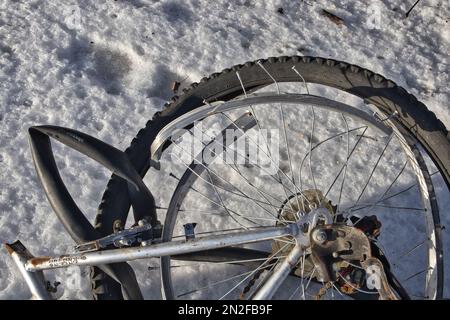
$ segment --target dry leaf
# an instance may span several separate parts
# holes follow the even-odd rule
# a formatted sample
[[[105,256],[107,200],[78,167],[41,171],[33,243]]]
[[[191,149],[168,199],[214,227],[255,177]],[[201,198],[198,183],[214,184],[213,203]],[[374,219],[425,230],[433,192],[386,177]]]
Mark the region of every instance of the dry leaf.
[[[324,9],[322,9],[322,14],[328,18],[334,23],[339,26],[340,26],[344,24],[344,20],[343,19],[328,11]]]

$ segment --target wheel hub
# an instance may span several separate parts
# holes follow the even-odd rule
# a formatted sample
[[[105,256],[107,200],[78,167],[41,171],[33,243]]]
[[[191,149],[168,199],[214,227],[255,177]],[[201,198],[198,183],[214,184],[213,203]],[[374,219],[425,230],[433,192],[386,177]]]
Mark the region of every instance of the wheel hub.
[[[321,191],[316,189],[309,189],[288,198],[283,204],[279,212],[280,223],[296,223],[299,227],[299,233],[294,240],[303,247],[304,253],[293,269],[293,273],[297,276],[305,278],[310,277],[322,282],[336,282],[341,291],[348,294],[354,293],[354,289],[362,286],[362,269],[354,269],[349,262],[350,261],[364,265],[372,256],[371,247],[368,236],[377,237],[380,231],[381,225],[375,216],[366,217],[353,221],[352,216],[349,220],[351,226],[346,225],[344,221],[336,216],[336,208],[331,201],[324,197]],[[284,237],[273,241],[272,248],[273,254],[288,255],[295,245],[286,243],[292,242],[292,238]],[[346,279],[342,281],[340,274],[346,273]],[[384,296],[394,297],[390,293]]]
[[[296,239],[297,242],[301,244],[305,251],[305,256],[311,254],[310,246],[311,232],[317,225],[332,224],[336,208],[332,205],[331,201],[324,197],[322,191],[315,189],[308,189],[290,197],[284,201],[279,211],[278,218],[285,223],[295,223],[299,225],[300,231]],[[273,241],[272,248],[273,253],[285,256],[293,249],[294,244],[285,245],[288,242],[292,242],[292,238],[284,237]],[[302,268],[300,260],[294,269],[295,275],[305,277],[310,275],[314,267],[314,263],[308,256]],[[312,237],[319,237],[324,235],[317,234]],[[281,222],[276,224],[281,224]]]

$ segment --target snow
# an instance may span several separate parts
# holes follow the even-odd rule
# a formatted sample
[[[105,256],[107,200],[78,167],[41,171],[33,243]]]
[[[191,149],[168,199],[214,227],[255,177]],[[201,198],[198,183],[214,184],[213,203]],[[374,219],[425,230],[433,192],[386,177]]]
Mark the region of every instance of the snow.
[[[450,128],[449,98],[449,5],[447,1],[422,0],[406,20],[404,14],[413,1],[385,0],[368,3],[364,1],[321,1],[257,0],[211,1],[202,0],[170,1],[143,0],[131,1],[66,1],[52,2],[40,0],[19,1],[5,0],[0,3],[0,164],[0,243],[21,239],[33,254],[47,255],[69,251],[74,245],[52,212],[34,172],[27,139],[27,127],[39,124],[52,124],[76,129],[97,137],[121,149],[126,148],[137,132],[171,95],[171,83],[177,79],[184,86],[205,76],[236,64],[264,57],[295,54],[327,57],[360,65],[394,80],[426,104]],[[92,221],[110,173],[75,152],[54,144],[57,162],[65,181],[80,207]],[[0,257],[0,299],[29,299],[29,292],[10,258],[1,250]],[[63,283],[61,299],[90,298],[87,268],[73,268],[47,273]],[[144,271],[149,264],[158,265],[156,261],[131,263],[140,269],[137,275],[147,298],[160,298],[158,271]],[[450,199],[441,178],[436,177],[442,224],[449,225]],[[173,190],[174,180],[162,186],[146,177],[150,189],[158,187],[162,196]],[[344,25],[338,26],[321,14],[322,7],[344,19]],[[449,257],[448,231],[444,230],[445,256]],[[450,279],[445,279],[445,295],[449,297]],[[408,248],[405,243],[398,243],[398,252]],[[450,274],[450,263],[446,263],[445,272]],[[283,14],[276,11],[283,7]]]

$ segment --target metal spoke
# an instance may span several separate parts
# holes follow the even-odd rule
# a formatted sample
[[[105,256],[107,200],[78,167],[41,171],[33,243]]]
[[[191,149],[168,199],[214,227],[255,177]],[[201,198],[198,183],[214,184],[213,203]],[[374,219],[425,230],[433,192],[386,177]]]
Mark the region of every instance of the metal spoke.
[[[201,196],[210,202],[219,207],[222,207],[221,204],[218,203],[213,200],[204,194],[193,187],[191,185],[190,189],[194,191]],[[171,174],[170,176],[178,180],[179,181],[180,179],[175,176],[176,175]],[[194,172],[188,167],[195,175],[196,173]]]
[[[178,298],[195,293],[206,289],[210,289],[212,287],[216,286],[220,284],[225,283],[238,278],[248,275],[254,271],[247,271],[249,272],[242,273],[225,279],[211,283],[203,287],[202,287],[185,292],[181,293],[182,294],[177,295],[177,299]],[[275,261],[273,264],[270,264],[265,267],[268,267],[276,264],[276,262]]]
[[[396,262],[410,254],[425,244],[429,242],[429,239],[427,239],[414,246],[410,249],[400,255],[396,258],[394,258],[392,264],[393,266],[397,266],[397,264]]]
[[[254,143],[259,150],[264,153],[275,167],[277,167],[277,175],[279,180],[276,179],[272,174],[262,167],[258,165],[254,165],[258,168],[264,171],[267,175],[271,177],[278,183],[282,186],[286,196],[286,198],[289,198],[289,195],[287,193],[286,189],[293,194],[297,193],[293,191],[284,184],[283,184],[282,180],[280,176],[280,172],[286,177],[288,181],[292,183],[290,179],[281,169],[275,162],[272,158],[271,155],[267,154],[259,145],[259,144],[252,139],[249,135],[238,126],[234,123],[234,122],[227,114],[223,113],[221,113],[222,115],[228,119],[231,123],[233,125],[239,130],[243,133],[243,135],[247,137],[250,141]],[[298,190],[297,192],[301,193],[301,195],[303,195],[298,189],[295,184],[293,184],[294,188]],[[247,156],[243,155],[244,159],[249,160]],[[270,154],[270,147],[269,149],[267,145],[268,151]],[[291,209],[293,210],[292,206],[291,204]],[[307,201],[306,197],[302,196],[306,199]]]
[[[304,250],[302,258],[301,273],[301,283],[300,285],[302,289],[302,295],[306,294],[305,293],[304,280],[304,270],[306,258],[306,250]]]
[[[295,67],[294,65],[292,68],[292,69],[302,80],[305,86],[306,91],[308,95],[310,94],[307,84],[304,78],[300,73]]]
[[[286,176],[286,175],[280,168],[273,160],[272,157],[267,154],[249,135],[238,126],[235,123],[228,115],[222,112],[218,114],[220,114],[227,118],[231,123],[234,126],[239,130],[241,131],[244,136],[245,136],[256,145],[259,150],[261,150],[278,169],[277,173],[279,180],[275,179],[272,174],[262,167],[256,164],[254,165],[258,168],[264,171],[267,175],[271,177],[282,186],[287,198],[289,198],[288,193],[287,195],[286,189],[287,187],[283,184],[280,175],[279,177],[279,172],[283,173],[291,183],[290,178]],[[249,162],[250,160],[247,155],[243,155],[240,153],[236,152]],[[210,105],[208,101],[204,100],[204,104]],[[289,189],[289,190],[292,194],[296,193]],[[292,210],[294,209],[290,203],[288,204],[290,205]],[[295,189],[296,187],[295,182],[293,185]],[[302,194],[299,189],[298,192]],[[308,201],[308,198],[307,200],[305,196],[305,200]]]
[[[206,214],[217,215],[221,216],[226,215],[226,212],[221,211],[207,210],[189,209],[178,209],[178,212],[188,213],[199,214]],[[168,210],[168,208],[162,207],[157,206],[156,209],[159,210]]]
[[[334,291],[334,287],[332,283],[331,290],[331,294],[332,300],[335,300]]]
[[[199,166],[200,165],[205,168],[210,181],[210,183],[209,183],[197,174],[196,175],[202,180],[206,182],[213,187],[219,199],[219,200],[223,205],[224,209],[228,212],[229,212],[229,210],[223,203],[222,197],[220,196],[211,176],[211,172],[212,173],[221,180],[230,185],[234,188],[246,198],[250,200],[258,206],[264,210],[270,215],[276,219],[278,219],[270,213],[267,209],[263,207],[242,191],[225,179],[221,177],[216,173],[212,170],[203,164],[204,163],[199,162]],[[184,152],[185,153],[189,155],[189,153],[183,148],[174,141],[172,141],[174,145]],[[237,220],[233,218],[236,222],[240,224]],[[190,167],[185,164],[189,169]],[[191,172],[195,172],[192,169]],[[182,160],[178,158],[180,161]]]
[[[284,191],[287,199],[289,196],[287,193],[286,189],[287,189],[293,194],[300,194],[305,201],[309,203],[311,203],[310,202],[299,188],[294,184],[293,185],[296,190],[296,192],[294,192],[288,188],[287,187],[287,186],[282,183],[282,180],[279,174],[281,172],[283,176],[285,176],[288,181],[292,183],[292,182],[289,177],[285,174],[273,160],[250,136],[248,136],[246,132],[242,131],[242,129],[235,125],[235,127],[243,132],[243,135],[247,136],[249,140],[253,142],[258,148],[260,150],[267,156],[272,163],[274,165],[278,168],[277,175],[279,179],[278,181],[272,174],[267,174],[271,177],[277,182],[282,185]],[[229,117],[225,114],[222,114],[227,117]],[[258,167],[263,170],[265,170],[261,167]],[[293,210],[292,205],[291,208]]]
[[[280,117],[282,122],[283,128],[284,138],[286,146],[287,153],[289,165],[291,173],[291,177],[290,178],[292,182],[293,185],[296,186],[294,177],[294,173],[290,152],[289,144],[287,136],[286,125],[283,107],[280,103],[279,107]],[[280,94],[280,90],[277,82],[275,79],[262,64],[259,60],[257,63],[269,76],[274,82],[276,86],[277,90],[277,93]],[[299,203],[297,195],[296,194],[296,199],[298,203],[299,209],[300,207],[300,203]]]
[[[261,129],[260,122],[256,116],[256,112],[252,104],[250,107],[252,114],[255,119],[258,129],[261,133]],[[289,197],[287,193],[285,185],[283,184],[280,176],[278,170],[282,170],[280,169],[278,165],[277,175],[279,180],[274,179],[282,185],[286,198],[290,198]],[[263,137],[267,150],[269,154],[266,154],[269,158],[273,164],[275,164],[274,163],[268,143],[264,135],[260,135]],[[237,77],[243,90],[245,96],[247,99],[247,93],[241,78],[238,72],[236,72]],[[292,206],[289,202],[292,211],[293,210]],[[257,145],[260,150],[262,150],[258,145]]]
[[[227,232],[236,231],[240,231],[243,229],[241,228],[232,228],[230,229],[225,229],[218,231],[212,231],[196,232],[196,235],[215,234],[226,234]],[[258,226],[256,227],[249,227],[249,230],[251,230],[267,228],[268,227],[262,226]],[[179,235],[173,236],[172,239],[181,238],[185,238],[186,236],[185,234],[181,234]]]
[[[317,143],[312,149],[313,150],[314,150],[324,143],[343,135],[347,133],[348,132],[340,132],[340,133],[333,135]],[[309,152],[307,152],[304,156],[301,162],[299,173],[300,188],[301,187],[302,189],[302,179],[301,174],[304,164],[306,160],[309,156]],[[355,131],[365,128],[369,128],[366,126],[362,126],[355,128],[351,129],[348,131],[349,133]]]
[[[327,190],[327,191],[324,196],[326,198],[328,194],[331,190],[334,185],[342,172],[343,171],[345,166],[347,166],[350,158],[361,140],[365,133],[368,127],[366,127],[361,135],[362,136],[359,136],[357,141],[353,147],[352,150],[346,160],[346,161],[336,176],[332,183]]]
[[[199,264],[203,264],[222,265],[228,265],[226,264],[236,265],[240,263],[253,262],[260,261],[264,261],[268,258],[258,258],[254,259],[236,260],[225,261],[219,262],[201,261],[197,261],[194,263],[187,264],[181,265],[177,265],[171,266],[171,268],[178,267],[195,267],[199,265]],[[279,258],[284,258],[287,256],[281,256]],[[153,267],[156,268],[158,267]]]
[[[408,162],[406,161],[403,166],[402,168],[393,180],[389,186],[382,195],[381,195],[376,203],[378,203],[378,201],[382,200],[385,196],[391,189],[395,183],[404,171]],[[374,203],[369,209],[367,214],[365,215],[368,215],[373,207],[376,205]]]
[[[309,164],[310,172],[313,183],[314,188],[316,191],[316,197],[319,204],[321,203],[321,199],[320,199],[317,191],[317,187],[316,182],[314,176],[312,165],[312,144],[314,132],[315,122],[315,113],[314,108],[315,107],[311,106],[312,118],[311,130],[310,134],[309,153]]]
[[[246,183],[247,184],[256,190],[260,195],[262,197],[266,200],[268,205],[275,209],[277,207],[274,207],[272,203],[267,198],[264,194],[266,193],[264,192],[250,182],[241,172],[237,167],[236,163],[233,158],[233,162],[236,167],[235,169],[232,165],[226,162],[224,163],[227,165],[234,171],[238,173],[238,174]],[[234,151],[228,146],[224,145],[218,141],[216,139],[216,142],[220,144],[222,148],[224,148]],[[272,216],[275,217],[274,215],[260,205],[255,202],[255,204],[256,204]],[[207,135],[210,139],[214,139],[213,137],[209,136],[206,132],[202,131],[202,135],[203,134]],[[254,199],[252,198],[247,195],[248,199]],[[215,153],[214,150],[208,149],[211,151]],[[275,211],[276,215],[278,213],[276,209]],[[270,195],[270,197],[275,198],[274,196]],[[205,148],[208,147],[205,143]],[[194,138],[196,137],[191,133]]]
[[[304,290],[303,291],[302,299],[305,300],[305,294],[311,282],[313,276],[316,270],[316,266],[314,266],[312,271],[310,275],[306,286]]]
[[[287,136],[285,119],[283,107],[281,104],[279,107],[280,114],[280,118],[281,116],[283,126],[284,138],[286,146],[287,153],[289,165],[291,173],[291,180],[293,185],[295,186],[294,173],[293,168],[290,151],[289,144]],[[300,205],[298,201],[298,197],[296,195],[296,199],[298,203],[299,208],[300,206]]]
[[[356,201],[353,205],[357,205],[362,197],[366,189],[369,184],[378,165],[383,156],[391,141],[394,135],[392,134],[391,134],[388,139],[387,143],[386,143],[371,172],[368,179],[365,184]]]
[[[417,182],[416,182],[401,190],[395,193],[376,202],[374,203],[377,204],[378,204],[385,201],[390,199],[407,192],[416,186],[417,186]],[[369,204],[361,208],[355,209],[354,211],[366,208],[372,205],[373,204]],[[435,173],[430,174],[430,177],[434,176],[436,174],[440,172],[438,171],[433,172]],[[356,206],[352,206],[348,208],[346,210],[354,208]]]
[[[269,256],[267,260],[260,265],[259,267],[254,270],[249,274],[242,280],[236,285],[224,294],[219,300],[222,300],[233,291],[237,288],[245,281],[258,271],[262,269],[263,268],[267,267],[266,264],[274,258],[278,260],[280,258],[276,258],[276,254],[277,255],[285,249],[289,244],[285,244],[284,246],[279,249],[276,253],[271,256]]]
[[[258,217],[241,214],[239,214],[239,217],[244,218],[252,219],[256,220],[267,221],[279,222],[284,225],[285,225],[289,222],[285,220],[281,220],[277,218],[270,218]],[[207,213],[197,212],[200,214],[205,214],[207,215],[212,213]],[[219,214],[218,216],[224,216],[223,214]],[[250,227],[246,227],[247,229]]]
[[[343,293],[341,292],[339,288],[337,288],[335,284],[333,283],[335,282],[331,282],[333,287],[334,287],[339,294],[343,297],[345,297]]]
[[[222,207],[222,205],[216,202],[204,194],[193,187],[191,185],[190,189],[192,190],[210,202],[217,206]],[[173,174],[169,175],[179,181],[180,179],[174,175]],[[210,182],[205,181],[202,177],[199,178],[209,184]],[[226,189],[222,189],[229,192],[232,192]],[[242,197],[244,197],[243,196],[239,194],[235,194]],[[163,209],[169,209],[167,208],[160,208]],[[188,169],[192,171],[192,169],[188,168]],[[196,174],[195,172],[192,173]],[[181,211],[183,210],[178,210]],[[235,214],[237,214],[236,212]],[[198,174],[197,175],[198,177]]]
[[[304,250],[302,255],[301,264],[301,276],[300,285],[296,287],[296,288],[292,294],[290,296],[288,300],[292,300],[293,298],[300,288],[302,288],[303,296],[304,294],[304,266],[305,262],[306,250]]]
[[[340,209],[342,196],[343,189],[345,182],[347,171],[348,166],[348,162],[347,160],[344,170],[343,178],[342,180],[340,189],[339,194],[338,203],[336,212],[338,213]],[[348,159],[350,154],[349,137],[349,127],[346,119],[344,115],[342,114],[341,114],[343,119],[345,123],[347,136],[346,142],[347,150],[347,159]],[[336,214],[334,218],[334,220],[336,220],[338,215]]]
[[[295,240],[289,241],[291,240],[285,240],[281,238],[279,238],[275,241],[280,242],[291,244],[295,244],[296,243]]]
[[[349,210],[352,212],[357,211],[370,207],[380,207],[387,208],[404,210],[421,211],[426,211],[426,209],[425,208],[409,207],[395,206],[387,205],[383,205],[374,203],[372,204],[366,204],[368,205],[359,204],[363,206],[358,208]],[[353,208],[355,207],[350,207]]]
[[[246,197],[241,194],[235,192],[224,187],[220,185],[217,185],[217,189],[218,188],[226,192],[233,194],[233,195],[247,199],[247,197]],[[206,198],[212,202],[214,203],[214,201],[212,201],[205,195],[193,187],[191,185],[190,189]],[[274,207],[275,208],[280,208],[255,198],[250,198],[253,199],[255,201],[260,203],[263,204]],[[180,178],[177,177],[172,173],[169,175],[178,181],[180,181]],[[280,201],[279,201],[281,206],[282,202]],[[292,212],[294,211],[289,210]]]
[[[406,282],[426,272],[430,270],[433,270],[433,268],[429,267],[425,269],[413,274],[413,275],[410,276],[403,280],[403,282]]]
[[[216,194],[222,206],[227,212],[230,217],[237,223],[243,227],[244,229],[248,229],[248,227],[239,222],[231,213],[224,203],[221,196],[218,191],[209,172],[209,170],[207,170],[206,173],[208,176],[212,186],[213,186],[214,191]],[[254,223],[253,221],[246,218],[243,219],[245,219],[248,221],[252,221],[252,223]],[[238,215],[241,216],[242,218],[242,215]]]
[[[264,283],[262,280],[253,291],[253,294],[257,292],[261,288]],[[275,263],[271,265],[269,270],[266,271],[270,274],[274,269],[277,265],[277,263]],[[285,257],[287,257],[286,255]]]
[[[220,198],[221,205],[216,202],[213,202],[217,205],[223,208],[229,215],[233,220],[244,228],[247,229],[248,227],[243,225],[238,221],[237,221],[235,217],[231,215],[231,211],[232,212],[238,216],[240,216],[242,215],[224,206]],[[193,173],[199,178],[206,183],[212,185],[216,192],[217,190],[214,184],[207,181],[203,178],[200,176],[187,165],[174,153],[171,153],[171,155],[176,157],[179,161],[183,163],[184,167],[185,166]],[[259,225],[259,224],[245,218],[244,219],[254,224]],[[179,146],[175,143],[174,144],[175,146]]]
[[[253,259],[237,260],[224,261],[220,262],[204,261],[194,261],[195,263],[186,264],[178,265],[171,265],[170,268],[192,267],[196,267],[200,264],[207,264],[220,265],[227,264],[234,265],[238,265],[241,263],[253,262],[260,261],[264,261],[268,258],[257,258]],[[159,266],[149,266],[147,270],[152,271],[158,270],[162,267]],[[286,256],[283,256],[279,258],[283,258]],[[172,237],[175,238],[177,237]]]

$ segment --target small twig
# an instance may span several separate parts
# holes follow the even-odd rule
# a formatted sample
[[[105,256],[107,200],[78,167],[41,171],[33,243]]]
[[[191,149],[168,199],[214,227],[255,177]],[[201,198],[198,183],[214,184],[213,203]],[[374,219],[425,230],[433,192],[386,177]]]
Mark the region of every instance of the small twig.
[[[322,9],[322,14],[328,18],[334,23],[339,26],[345,23],[343,19],[328,11],[324,9]]]
[[[419,2],[421,0],[417,0],[412,6],[406,13],[405,16],[406,14],[406,18],[408,17],[410,13]]]

